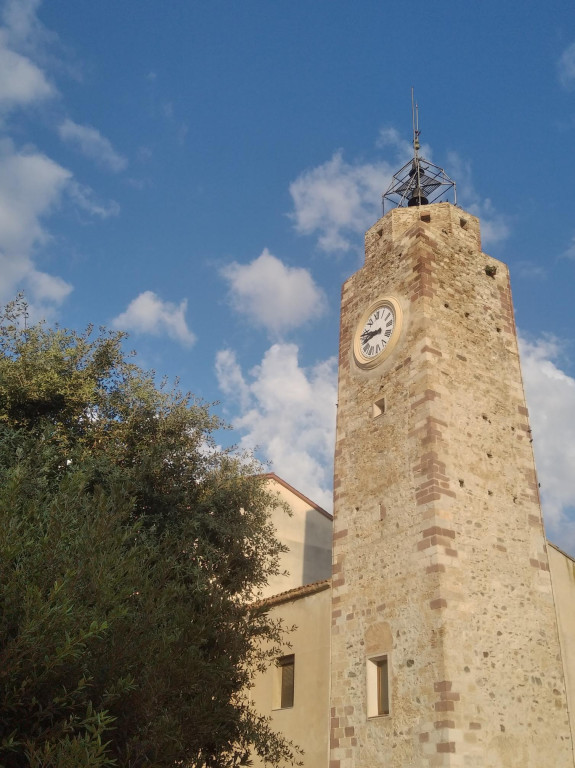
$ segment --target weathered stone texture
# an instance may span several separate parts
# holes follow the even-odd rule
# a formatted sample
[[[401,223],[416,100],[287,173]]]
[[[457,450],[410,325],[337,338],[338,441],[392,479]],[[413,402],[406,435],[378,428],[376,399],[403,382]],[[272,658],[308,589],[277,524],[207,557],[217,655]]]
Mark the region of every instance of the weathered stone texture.
[[[392,210],[366,233],[366,265],[348,280],[342,290],[339,390],[334,493],[335,508],[331,704],[337,726],[332,733],[331,762],[341,768],[427,766],[511,767],[574,766],[554,608],[506,266],[482,253],[478,220],[448,203]],[[401,337],[392,354],[379,367],[367,372],[356,367],[352,355],[353,336],[362,311],[374,300],[391,294],[400,302],[404,315]],[[366,662],[370,655],[388,653],[391,667],[391,715],[366,718]],[[372,626],[387,625],[390,639],[366,648]],[[374,417],[373,403],[385,397],[385,413]]]

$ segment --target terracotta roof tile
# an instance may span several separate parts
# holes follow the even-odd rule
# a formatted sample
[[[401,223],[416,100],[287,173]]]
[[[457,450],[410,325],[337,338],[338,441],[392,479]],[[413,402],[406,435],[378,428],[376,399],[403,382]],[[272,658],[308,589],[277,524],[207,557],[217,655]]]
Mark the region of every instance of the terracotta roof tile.
[[[270,607],[297,600],[312,594],[320,592],[331,587],[331,578],[301,586],[278,594],[267,597],[253,604],[253,607],[259,607],[263,606]]]

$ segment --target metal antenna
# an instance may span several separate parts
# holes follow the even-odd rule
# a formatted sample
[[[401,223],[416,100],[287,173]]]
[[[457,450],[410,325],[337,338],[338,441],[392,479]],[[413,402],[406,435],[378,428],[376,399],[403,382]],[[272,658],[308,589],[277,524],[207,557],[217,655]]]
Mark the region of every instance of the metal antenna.
[[[390,184],[382,199],[385,214],[385,200],[396,206],[420,206],[435,202],[445,194],[449,189],[453,189],[454,199],[454,204],[457,204],[455,182],[449,178],[443,169],[419,156],[420,146],[420,136],[418,106],[414,96],[414,90],[412,86],[411,91],[412,113],[413,148],[413,158],[407,163],[393,176]]]
[[[421,184],[421,175],[420,162],[418,152],[420,148],[419,137],[418,105],[414,98],[414,90],[412,86],[411,90],[412,106],[413,143],[414,151],[414,155],[410,174],[415,184],[414,188],[411,190],[408,202],[408,206],[419,206],[428,204],[429,201]]]
[[[418,152],[420,148],[419,139],[420,133],[418,123],[418,106],[414,99],[414,89],[412,86],[411,90],[412,112],[413,141],[414,153],[414,157],[417,161],[418,157]]]

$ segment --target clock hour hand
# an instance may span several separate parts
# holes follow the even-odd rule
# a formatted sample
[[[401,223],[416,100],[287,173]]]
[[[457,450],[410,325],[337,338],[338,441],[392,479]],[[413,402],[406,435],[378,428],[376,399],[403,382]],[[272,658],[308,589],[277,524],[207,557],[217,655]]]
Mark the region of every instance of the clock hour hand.
[[[373,331],[364,331],[361,335],[361,339],[362,343],[365,343],[370,340],[376,335],[380,334],[382,330],[381,327]]]

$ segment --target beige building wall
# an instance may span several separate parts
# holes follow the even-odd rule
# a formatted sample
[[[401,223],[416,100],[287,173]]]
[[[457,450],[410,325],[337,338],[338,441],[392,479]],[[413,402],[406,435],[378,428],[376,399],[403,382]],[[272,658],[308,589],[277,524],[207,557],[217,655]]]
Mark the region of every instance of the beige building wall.
[[[282,655],[294,654],[295,667],[293,707],[280,709],[278,699],[278,668],[273,667],[258,676],[250,694],[259,712],[272,718],[272,727],[302,748],[304,752],[302,760],[304,768],[326,768],[328,763],[329,703],[329,656],[331,603],[330,582],[328,581],[295,590],[269,602],[272,618],[282,617],[286,626],[296,626],[295,630],[286,637],[290,645],[286,645]],[[257,767],[261,762],[256,759],[254,763]]]
[[[276,529],[277,537],[289,550],[281,556],[280,566],[282,571],[287,571],[288,575],[272,576],[263,592],[265,597],[330,578],[331,572],[332,516],[275,474],[270,473],[268,477],[271,490],[277,493],[282,501],[288,504],[292,514],[288,515],[283,508],[279,507],[272,512],[272,520]]]
[[[572,735],[575,738],[575,560],[552,544],[548,543],[548,555],[557,615],[560,645],[563,662]]]

